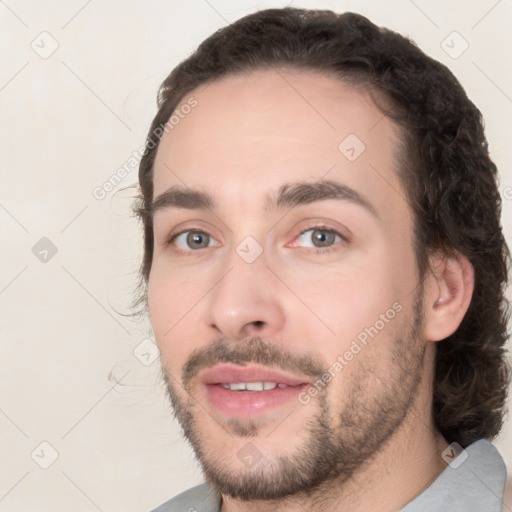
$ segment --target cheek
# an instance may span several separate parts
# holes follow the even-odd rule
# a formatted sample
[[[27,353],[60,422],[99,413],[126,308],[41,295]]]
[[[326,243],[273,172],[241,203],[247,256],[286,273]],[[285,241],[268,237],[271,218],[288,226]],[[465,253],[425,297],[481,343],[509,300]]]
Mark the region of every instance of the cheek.
[[[150,318],[157,336],[167,332],[183,318],[187,315],[187,312],[191,310],[205,292],[200,288],[201,279],[191,279],[190,273],[181,272],[166,263],[158,262],[154,264],[149,277],[148,288],[148,301]]]
[[[308,267],[308,272],[289,272],[285,279],[302,303],[290,301],[287,306],[288,317],[296,322],[294,332],[307,333],[306,339],[314,340],[314,350],[321,354],[325,363],[332,364],[338,356],[353,348],[352,342],[358,339],[367,352],[364,342],[378,346],[371,350],[386,350],[396,334],[407,306],[412,300],[410,289],[415,278],[413,259],[408,257],[398,261],[391,250],[372,251],[372,257],[361,257],[336,268],[329,266]],[[304,345],[301,349],[312,349]]]
[[[182,364],[188,353],[190,345],[183,341],[191,339],[193,334],[191,330],[195,324],[190,319],[195,306],[201,298],[200,290],[190,286],[190,282],[179,278],[179,276],[168,273],[163,274],[155,268],[151,271],[148,287],[148,297],[149,315],[156,342],[161,354],[162,365],[169,371],[173,373]]]
[[[297,320],[310,323],[314,321],[321,327],[323,323],[327,334],[330,327],[336,336],[345,336],[365,327],[369,321],[374,320],[397,300],[397,288],[389,270],[375,262],[354,264],[338,270],[328,267],[319,266],[314,269],[310,268],[307,275],[289,275],[287,281],[298,299],[306,305],[311,314],[304,311],[304,315],[295,315]]]

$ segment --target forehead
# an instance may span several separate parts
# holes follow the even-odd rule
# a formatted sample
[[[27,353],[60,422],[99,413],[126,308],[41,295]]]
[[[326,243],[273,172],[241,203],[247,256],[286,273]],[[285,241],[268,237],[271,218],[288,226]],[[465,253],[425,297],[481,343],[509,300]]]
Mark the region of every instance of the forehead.
[[[375,197],[382,207],[390,200],[405,197],[396,173],[400,132],[398,128],[376,107],[368,92],[318,72],[280,69],[258,71],[225,77],[191,91],[182,101],[182,106],[193,98],[197,106],[186,111],[163,137],[159,145],[154,166],[154,196],[175,185],[205,190],[221,196],[227,194],[242,205],[292,180],[311,181],[328,178],[364,192],[366,196]]]

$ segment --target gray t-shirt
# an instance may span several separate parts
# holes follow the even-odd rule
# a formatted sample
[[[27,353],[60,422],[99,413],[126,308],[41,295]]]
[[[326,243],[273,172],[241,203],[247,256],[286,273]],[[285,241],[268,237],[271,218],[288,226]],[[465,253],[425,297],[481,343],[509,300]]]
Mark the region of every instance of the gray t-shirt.
[[[503,512],[503,500],[506,477],[506,468],[501,456],[495,447],[488,441],[482,439],[472,444],[463,452],[456,457],[429,487],[405,506],[398,512]],[[220,498],[208,484],[202,484],[184,492],[157,508],[152,512],[220,512]]]

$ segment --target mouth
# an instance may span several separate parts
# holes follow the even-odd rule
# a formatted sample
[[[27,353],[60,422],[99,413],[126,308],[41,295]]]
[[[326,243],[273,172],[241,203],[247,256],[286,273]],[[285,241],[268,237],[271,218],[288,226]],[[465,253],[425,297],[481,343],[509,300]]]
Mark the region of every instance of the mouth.
[[[307,379],[290,375],[286,373],[255,365],[239,366],[228,364],[221,364],[205,371],[200,376],[200,381],[203,386],[207,401],[214,410],[227,417],[241,419],[262,416],[288,403],[297,402],[297,396],[306,386],[310,385]]]

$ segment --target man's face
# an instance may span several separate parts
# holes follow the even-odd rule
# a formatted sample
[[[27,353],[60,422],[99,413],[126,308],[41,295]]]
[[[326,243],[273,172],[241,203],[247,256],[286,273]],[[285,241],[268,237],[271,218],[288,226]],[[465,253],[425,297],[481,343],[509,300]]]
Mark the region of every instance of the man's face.
[[[412,218],[397,174],[398,132],[364,92],[316,72],[264,71],[224,78],[191,93],[198,103],[161,141],[154,166],[154,200],[171,191],[154,214],[154,253],[148,293],[150,315],[174,409],[209,479],[221,493],[246,499],[283,497],[332,478],[346,479],[366,460],[376,454],[384,442],[399,431],[421,387],[424,346],[420,323],[421,295],[412,243]]]

